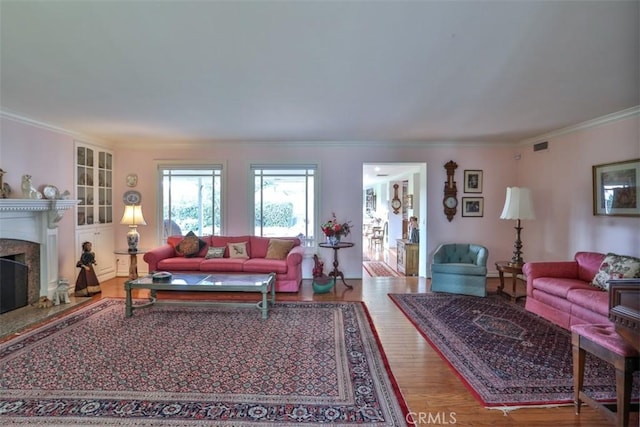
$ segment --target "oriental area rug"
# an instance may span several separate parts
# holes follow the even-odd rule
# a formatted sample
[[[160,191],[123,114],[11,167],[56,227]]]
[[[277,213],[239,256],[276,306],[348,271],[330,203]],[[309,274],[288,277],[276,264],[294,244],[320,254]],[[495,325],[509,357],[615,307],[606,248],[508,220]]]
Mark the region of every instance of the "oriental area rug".
[[[363,261],[363,267],[369,276],[374,277],[400,277],[401,275],[384,262],[380,261]]]
[[[486,407],[510,408],[569,404],[573,402],[573,372],[571,333],[532,313],[500,296],[491,293],[487,298],[450,294],[388,294],[432,346],[450,366],[476,398]],[[611,365],[587,354],[584,384],[584,389],[597,399],[605,402],[616,400],[615,371]],[[637,374],[634,378],[633,398],[637,400],[639,379]]]
[[[268,319],[262,320],[258,308],[223,305],[159,305],[135,311],[132,317],[126,319],[123,299],[103,299],[0,345],[0,423],[63,425],[210,426],[340,425],[405,426],[408,410],[391,373],[365,305],[359,302],[311,302],[277,303],[269,312]]]

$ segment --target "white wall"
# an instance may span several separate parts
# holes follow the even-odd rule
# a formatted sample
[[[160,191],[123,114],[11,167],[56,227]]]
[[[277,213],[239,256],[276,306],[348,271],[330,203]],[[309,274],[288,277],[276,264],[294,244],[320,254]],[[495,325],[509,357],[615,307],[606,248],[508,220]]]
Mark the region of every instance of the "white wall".
[[[21,198],[21,178],[23,174],[32,174],[32,183],[40,191],[44,185],[55,185],[60,191],[69,190],[75,195],[74,180],[74,137],[65,133],[4,118],[0,119],[0,168],[6,172],[2,180],[10,185],[13,191],[11,198]],[[75,242],[75,226],[74,222],[75,210],[67,210],[58,225],[59,263],[58,268],[59,276],[67,278],[74,284],[78,272],[75,266],[77,249]]]
[[[591,212],[591,165],[640,157],[639,119],[637,114],[623,120],[587,128],[549,139],[550,150],[533,154],[530,144],[488,146],[405,143],[298,143],[227,143],[192,146],[152,147],[115,146],[114,195],[114,219],[122,215],[123,206],[118,206],[119,195],[126,191],[125,176],[133,171],[139,174],[139,183],[136,189],[142,193],[145,216],[148,226],[140,228],[141,247],[154,247],[158,242],[155,230],[159,221],[154,211],[157,202],[157,162],[169,159],[221,162],[226,166],[226,195],[225,229],[227,234],[249,234],[248,186],[249,164],[254,163],[310,162],[319,164],[321,218],[328,218],[333,211],[339,218],[353,221],[354,233],[349,239],[356,244],[354,248],[340,251],[340,264],[347,278],[361,277],[362,231],[362,163],[423,162],[427,164],[426,179],[419,185],[425,188],[426,210],[419,217],[426,222],[427,234],[425,259],[430,260],[435,247],[444,242],[475,242],[489,248],[489,271],[494,270],[493,262],[511,258],[515,234],[513,222],[499,219],[507,186],[522,185],[532,187],[537,213],[537,220],[523,222],[524,260],[545,259],[569,259],[578,250],[611,251],[640,256],[639,230],[640,218],[594,217]],[[5,180],[18,189],[21,175],[30,172],[36,185],[52,184],[73,191],[73,136],[2,117],[0,124],[0,167],[6,171]],[[465,169],[483,170],[483,193],[468,195],[484,197],[484,217],[462,217],[460,210],[450,223],[444,216],[442,202],[446,173],[443,165],[450,160],[457,162],[456,178],[459,202],[463,196],[463,175]],[[69,212],[60,223],[60,272],[71,278],[76,275],[73,219]],[[127,228],[115,224],[115,242],[125,242]],[[318,252],[326,261],[332,255],[319,247]],[[311,276],[311,263],[309,259],[305,266],[305,276]],[[515,160],[515,154],[521,154],[521,160]],[[377,204],[386,202],[380,196]]]
[[[517,150],[523,157],[518,163],[518,185],[531,187],[537,218],[532,221],[523,221],[523,236],[525,260],[539,260],[572,259],[576,251],[587,251],[612,252],[640,256],[640,217],[610,217],[593,215],[592,165],[596,165],[640,158],[640,116],[635,114],[630,117],[601,124],[554,137],[540,139],[549,143],[549,150],[533,152],[532,143]]]

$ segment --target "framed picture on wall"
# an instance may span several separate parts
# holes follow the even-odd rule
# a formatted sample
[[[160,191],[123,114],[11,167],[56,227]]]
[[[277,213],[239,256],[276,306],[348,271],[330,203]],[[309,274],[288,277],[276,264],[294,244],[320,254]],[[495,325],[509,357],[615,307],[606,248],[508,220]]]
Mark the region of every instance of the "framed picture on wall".
[[[413,195],[411,194],[409,195],[405,195],[404,198],[404,204],[407,209],[413,209]]]
[[[640,216],[640,201],[638,198],[638,190],[640,186],[640,159],[597,165],[592,166],[593,188],[593,215],[618,216]]]
[[[368,214],[372,214],[376,209],[376,196],[374,192],[373,188],[367,188],[366,191],[365,195],[366,211]]]
[[[483,217],[484,207],[484,197],[462,197],[462,217]]]
[[[482,193],[483,181],[483,170],[464,170],[464,193]]]

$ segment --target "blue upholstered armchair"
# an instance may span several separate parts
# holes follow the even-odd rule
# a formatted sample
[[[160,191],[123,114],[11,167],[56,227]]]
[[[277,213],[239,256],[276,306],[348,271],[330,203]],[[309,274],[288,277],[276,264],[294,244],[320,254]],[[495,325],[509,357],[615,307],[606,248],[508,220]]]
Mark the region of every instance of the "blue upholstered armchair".
[[[431,268],[432,276],[431,291],[436,292],[443,292],[486,297],[486,284],[488,249],[482,246],[473,244],[442,244],[434,253]]]

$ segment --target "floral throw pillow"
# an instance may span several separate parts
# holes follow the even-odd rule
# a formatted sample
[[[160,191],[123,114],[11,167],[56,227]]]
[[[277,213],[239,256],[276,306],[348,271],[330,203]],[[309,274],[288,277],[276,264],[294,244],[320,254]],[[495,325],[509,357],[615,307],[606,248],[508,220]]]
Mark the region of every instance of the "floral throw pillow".
[[[246,246],[248,242],[241,242],[239,243],[228,243],[229,253],[229,258],[239,258],[248,259],[249,257]]]
[[[601,264],[598,272],[592,282],[593,285],[603,290],[608,290],[609,284],[606,282],[611,279],[632,278],[640,278],[640,259],[635,257],[619,255],[612,253],[608,253]]]
[[[206,242],[200,239],[191,230],[185,237],[175,248],[177,254],[184,257],[188,258],[197,256],[199,252],[206,244]]]
[[[205,257],[205,259],[218,258],[222,258],[224,257],[225,247],[210,247]]]

